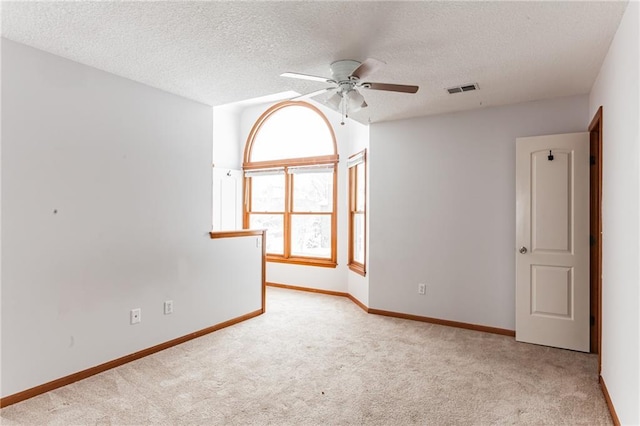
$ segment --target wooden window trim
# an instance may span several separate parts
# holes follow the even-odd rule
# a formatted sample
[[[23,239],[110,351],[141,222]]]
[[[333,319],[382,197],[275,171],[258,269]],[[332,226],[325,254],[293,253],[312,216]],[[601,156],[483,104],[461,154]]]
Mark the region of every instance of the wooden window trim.
[[[352,271],[362,276],[366,276],[366,260],[367,252],[366,248],[367,242],[367,187],[367,149],[363,150],[349,157],[350,159],[358,156],[362,156],[363,162],[348,168],[349,187],[348,192],[348,206],[349,210],[348,219],[349,224],[348,245],[348,268]],[[363,215],[364,227],[364,233],[363,237],[364,241],[363,253],[364,257],[364,262],[359,262],[354,259],[355,216],[360,214]],[[357,178],[357,166],[362,165],[364,169],[364,180],[363,184],[364,190],[363,210],[357,210],[357,189],[358,185]]]
[[[299,106],[311,109],[317,113],[324,121],[329,130],[332,137],[334,155],[328,156],[334,158],[337,163],[337,145],[334,131],[329,121],[323,113],[316,107],[304,101],[285,101],[276,104],[266,110],[258,119],[252,128],[248,136],[245,146],[243,161],[245,170],[248,169],[245,167],[256,164],[259,165],[265,163],[275,163],[271,161],[267,162],[259,162],[251,163],[251,156],[255,139],[255,138],[261,127],[269,117],[280,109],[292,106]],[[291,161],[311,161],[314,159],[325,158],[323,157],[311,157],[307,158],[275,160],[276,163],[283,162],[287,162],[288,165],[293,165]],[[304,164],[314,164],[312,163],[301,163]],[[261,167],[265,167],[263,164]]]
[[[266,110],[257,120],[250,132],[245,145],[243,160],[243,167],[244,171],[283,167],[285,172],[285,212],[251,212],[251,178],[245,176],[243,180],[243,192],[245,199],[243,205],[243,228],[249,228],[250,214],[274,214],[283,215],[283,254],[266,254],[266,262],[284,263],[300,265],[335,268],[337,264],[337,207],[338,173],[337,166],[339,159],[335,134],[333,128],[327,118],[319,109],[312,105],[301,101],[286,101],[277,104]],[[261,127],[271,115],[281,109],[290,106],[302,106],[313,110],[323,119],[329,130],[332,140],[334,154],[314,157],[283,159],[268,161],[250,162],[255,139]],[[297,212],[293,210],[293,189],[294,175],[288,173],[288,168],[300,166],[312,166],[314,165],[333,165],[333,206],[331,212],[311,212],[305,211]],[[310,257],[291,254],[291,222],[292,216],[299,215],[327,215],[331,217],[331,256],[327,258]]]
[[[254,236],[263,236],[266,234],[266,230],[242,229],[243,230],[223,231],[213,231],[209,233],[211,239],[231,238],[235,237]]]

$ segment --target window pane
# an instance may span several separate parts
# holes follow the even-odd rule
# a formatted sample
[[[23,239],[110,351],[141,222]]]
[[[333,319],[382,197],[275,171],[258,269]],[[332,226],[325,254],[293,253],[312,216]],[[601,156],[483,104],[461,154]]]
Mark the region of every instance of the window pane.
[[[364,162],[356,166],[356,177],[357,181],[356,196],[356,210],[361,211],[365,211],[365,171]]]
[[[364,214],[360,213],[355,213],[353,222],[354,226],[353,241],[353,261],[363,264],[365,263],[365,219]]]
[[[329,128],[323,118],[311,108],[293,105],[281,108],[271,114],[261,126],[254,139],[251,156],[251,162],[261,161],[329,155],[335,154],[333,138]]]
[[[250,217],[250,229],[267,229],[266,242],[266,252],[269,254],[277,254],[281,255],[284,254],[284,243],[283,220],[283,215],[253,214]]]
[[[293,175],[293,185],[294,191],[293,200],[294,212],[331,212],[333,208],[333,172],[319,172],[317,173],[303,173]]]
[[[292,255],[327,258],[331,258],[331,215],[292,215],[291,224],[292,232],[291,251]]]
[[[282,173],[281,175],[255,176],[251,178],[251,212],[284,212],[285,177]]]

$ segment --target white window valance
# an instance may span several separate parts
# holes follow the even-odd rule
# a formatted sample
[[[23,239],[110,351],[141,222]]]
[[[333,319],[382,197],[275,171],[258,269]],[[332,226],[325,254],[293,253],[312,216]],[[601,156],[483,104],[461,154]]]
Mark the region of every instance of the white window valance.
[[[245,177],[265,176],[278,175],[284,175],[285,171],[284,167],[275,167],[273,168],[250,170],[245,171]]]
[[[332,172],[334,169],[334,164],[333,163],[329,164],[322,164],[316,165],[298,166],[288,167],[287,172],[290,174],[314,173],[327,172]]]
[[[365,152],[363,151],[349,158],[347,162],[347,168],[350,168],[358,165],[364,163],[365,157]]]

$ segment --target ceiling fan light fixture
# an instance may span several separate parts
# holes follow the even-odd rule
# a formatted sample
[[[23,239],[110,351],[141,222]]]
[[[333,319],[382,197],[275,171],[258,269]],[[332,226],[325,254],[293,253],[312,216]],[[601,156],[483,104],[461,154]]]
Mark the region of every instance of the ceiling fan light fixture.
[[[327,100],[327,104],[331,107],[336,110],[339,110],[339,107],[342,100],[341,94],[337,92],[330,96]]]
[[[357,112],[366,104],[364,98],[358,91],[354,89],[346,93],[349,112]]]

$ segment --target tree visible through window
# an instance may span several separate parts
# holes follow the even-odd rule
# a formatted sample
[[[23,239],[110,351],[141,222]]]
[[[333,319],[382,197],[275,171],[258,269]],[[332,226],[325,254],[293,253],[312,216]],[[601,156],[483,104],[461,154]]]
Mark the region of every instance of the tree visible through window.
[[[244,228],[267,229],[267,260],[272,261],[331,266],[336,266],[336,166],[338,159],[333,131],[326,118],[319,110],[307,103],[290,101],[275,105],[265,112],[254,125],[247,142],[244,159],[245,181],[245,201]]]

